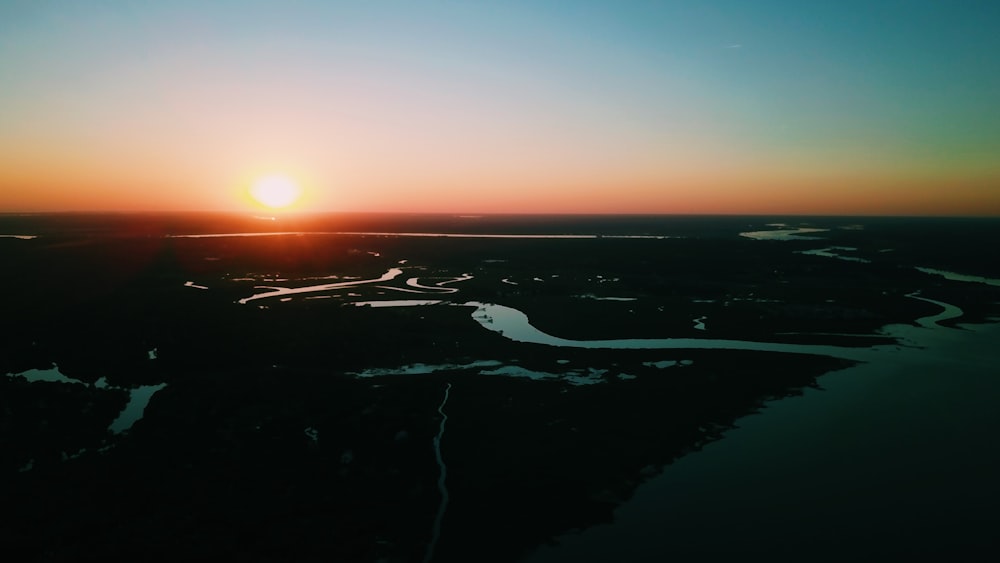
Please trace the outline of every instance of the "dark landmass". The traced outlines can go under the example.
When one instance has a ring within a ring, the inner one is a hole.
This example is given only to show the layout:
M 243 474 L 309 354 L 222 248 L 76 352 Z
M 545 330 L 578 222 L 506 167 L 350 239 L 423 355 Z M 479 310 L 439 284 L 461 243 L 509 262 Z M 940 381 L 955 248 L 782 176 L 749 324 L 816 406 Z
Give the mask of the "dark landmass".
M 192 215 L 0 216 L 0 233 L 38 236 L 33 239 L 1 239 L 3 312 L 0 373 L 53 368 L 75 382 L 29 382 L 21 377 L 0 377 L 2 504 L 15 516 L 0 527 L 2 544 L 28 555 L 23 561 L 175 561 L 183 558 L 243 561 L 418 561 L 426 556 L 441 503 L 434 440 L 440 436 L 449 496 L 433 561 L 513 561 L 557 535 L 612 520 L 614 509 L 664 466 L 711 441 L 769 401 L 798 394 L 821 375 L 850 363 L 825 356 L 722 350 L 644 350 L 576 349 L 519 343 L 477 325 L 466 302 L 498 303 L 522 310 L 542 332 L 578 340 L 689 337 L 867 347 L 892 342 L 878 328 L 935 314 L 940 307 L 907 296 L 915 293 L 962 307 L 964 315 L 949 322 L 981 322 L 999 315 L 1000 287 L 952 281 L 914 269 L 920 266 L 989 277 L 1000 275 L 999 263 L 982 253 L 1000 238 L 1000 221 L 977 220 L 701 217 L 303 216 L 270 221 L 243 217 Z M 265 286 L 295 287 L 377 277 L 397 266 L 406 272 L 397 281 L 239 303 Z M 126 389 L 161 384 L 139 421 L 121 434 L 108 429 L 128 400 Z M 776 221 L 828 228 L 820 240 L 753 241 L 739 232 L 770 229 Z M 583 239 L 445 238 L 333 233 L 390 232 L 602 235 Z M 391 308 L 355 307 L 352 302 L 432 298 L 445 304 Z M 481 361 L 553 377 L 541 380 L 482 373 Z M 269 231 L 311 233 L 261 237 L 175 238 L 171 235 Z M 799 253 L 835 246 L 863 263 Z M 400 282 L 408 277 L 457 292 L 425 291 Z M 406 374 L 406 365 L 442 366 L 425 374 Z M 586 374 L 589 385 L 574 384 L 570 374 Z M 439 408 L 449 416 L 443 436 Z

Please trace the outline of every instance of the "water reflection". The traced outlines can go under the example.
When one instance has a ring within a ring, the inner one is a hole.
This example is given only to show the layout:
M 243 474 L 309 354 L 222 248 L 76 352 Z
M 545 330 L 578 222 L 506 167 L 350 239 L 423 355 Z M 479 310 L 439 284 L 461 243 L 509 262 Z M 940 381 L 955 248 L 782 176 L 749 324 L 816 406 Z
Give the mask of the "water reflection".
M 958 307 L 945 302 L 919 296 L 919 292 L 915 292 L 907 295 L 907 297 L 934 304 L 942 308 L 942 312 L 930 316 L 918 318 L 915 322 L 922 327 L 927 328 L 932 328 L 941 327 L 940 322 L 961 317 L 963 313 L 962 309 Z
M 439 300 L 375 300 L 373 301 L 364 301 L 352 302 L 352 305 L 360 307 L 371 307 L 375 308 L 396 307 L 407 307 L 414 306 L 435 305 L 443 302 Z
M 741 232 L 740 236 L 756 240 L 772 240 L 781 241 L 804 240 L 820 240 L 821 237 L 811 236 L 804 236 L 810 234 L 830 231 L 825 228 L 817 228 L 803 227 L 801 228 L 768 230 Z
M 403 273 L 402 269 L 393 267 L 389 269 L 379 278 L 364 280 L 357 280 L 323 284 L 300 287 L 272 287 L 258 286 L 259 288 L 272 290 L 267 292 L 255 294 L 239 300 L 239 304 L 245 304 L 255 300 L 276 297 L 320 292 L 343 288 L 353 287 L 361 285 L 386 282 L 394 279 Z
M 484 239 L 593 239 L 602 238 L 602 235 L 582 234 L 498 234 L 464 233 L 421 232 L 332 231 L 282 231 L 278 232 L 249 232 L 227 233 L 193 234 L 167 235 L 168 238 L 210 238 L 286 236 L 292 235 L 367 236 L 398 238 L 461 238 Z M 619 236 L 614 238 L 661 239 L 670 237 L 658 236 Z
M 575 340 L 562 338 L 545 333 L 531 325 L 526 314 L 516 309 L 502 305 L 474 302 L 469 302 L 464 305 L 476 307 L 473 317 L 482 327 L 500 334 L 506 338 L 518 342 L 564 347 L 598 349 L 712 349 L 743 350 L 799 354 L 820 355 L 853 360 L 865 360 L 870 358 L 874 350 L 827 345 L 813 345 L 717 339 L 670 338 L 593 340 Z
M 982 508 L 1000 495 L 993 473 L 1000 464 L 1000 453 L 990 445 L 1000 421 L 995 407 L 1000 388 L 998 357 L 994 350 L 1000 334 L 1000 325 L 979 325 L 962 330 L 923 330 L 922 347 L 907 348 L 882 362 L 864 363 L 820 377 L 822 390 L 806 388 L 802 396 L 768 403 L 763 415 L 740 418 L 725 437 L 671 463 L 661 474 L 640 485 L 631 499 L 614 510 L 613 522 L 562 535 L 523 559 L 525 563 L 676 560 L 705 561 L 755 560 L 794 561 L 900 560 L 935 554 L 945 559 L 988 551 L 994 542 L 993 518 Z
M 858 249 L 851 247 L 833 246 L 825 248 L 801 251 L 797 251 L 800 254 L 818 256 L 837 259 L 847 261 L 862 263 L 870 263 L 870 260 L 858 257 L 850 256 L 846 256 L 836 251 L 855 251 Z
M 133 425 L 143 417 L 146 408 L 149 402 L 155 393 L 166 387 L 165 383 L 154 385 L 142 386 L 129 390 L 129 400 L 126 406 L 115 420 L 111 424 L 108 429 L 113 434 L 120 434 L 131 429 Z
M 884 360 L 888 354 L 898 353 L 901 349 L 899 345 L 924 346 L 929 335 L 928 329 L 942 329 L 941 322 L 961 317 L 963 312 L 960 308 L 942 301 L 926 298 L 914 293 L 906 296 L 942 307 L 942 312 L 916 319 L 915 325 L 886 325 L 878 333 L 892 339 L 893 344 L 873 346 L 868 348 L 723 339 L 672 338 L 582 340 L 566 339 L 548 334 L 531 325 L 527 315 L 522 311 L 502 305 L 476 302 L 453 303 L 436 300 L 397 300 L 353 302 L 354 306 L 383 307 L 403 307 L 443 305 L 476 307 L 471 316 L 480 326 L 515 342 L 559 347 L 589 349 L 645 350 L 737 350 L 823 356 L 862 362 Z M 493 360 L 483 360 L 463 364 L 431 365 L 418 363 L 395 368 L 377 368 L 354 373 L 358 378 L 389 375 L 415 375 L 467 370 L 474 370 L 483 375 L 499 375 L 524 378 L 537 381 L 558 380 L 575 385 L 587 385 L 607 381 L 607 371 L 593 368 L 548 372 Z M 690 360 L 666 360 L 643 363 L 647 367 L 664 368 L 679 365 L 692 365 Z M 631 374 L 618 374 L 618 379 L 627 380 L 631 378 Z M 704 329 L 704 316 L 694 320 Z
M 57 365 L 53 363 L 53 367 L 45 369 L 31 369 L 15 374 L 6 374 L 10 377 L 23 377 L 29 382 L 54 382 L 70 384 L 85 384 L 78 380 L 72 379 L 62 374 Z
M 128 393 L 128 400 L 125 406 L 118 415 L 109 425 L 107 431 L 114 435 L 121 434 L 131 429 L 134 424 L 142 419 L 147 405 L 155 393 L 166 387 L 165 383 L 132 387 L 122 387 L 109 384 L 104 376 L 94 382 L 91 386 L 99 390 L 124 391 Z M 9 378 L 21 378 L 30 383 L 57 383 L 78 386 L 89 386 L 85 382 L 69 377 L 62 373 L 57 364 L 53 364 L 52 368 L 40 369 L 35 368 L 16 373 L 7 373 Z M 150 352 L 150 359 L 155 359 L 155 349 Z
M 979 276 L 963 274 L 947 271 L 922 267 L 914 268 L 924 273 L 940 276 L 948 280 L 973 283 L 980 283 L 992 286 L 1000 287 L 1000 279 L 990 278 Z

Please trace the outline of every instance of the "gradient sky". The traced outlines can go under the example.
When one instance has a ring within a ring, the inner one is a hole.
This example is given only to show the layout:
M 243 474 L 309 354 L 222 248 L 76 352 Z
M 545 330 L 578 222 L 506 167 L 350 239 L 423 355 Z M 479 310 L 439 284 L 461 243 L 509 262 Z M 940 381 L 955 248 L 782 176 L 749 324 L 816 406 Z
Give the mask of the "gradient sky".
M 3 0 L 0 4 L 0 212 L 83 210 L 247 210 L 245 191 L 256 176 L 277 172 L 294 176 L 307 191 L 301 209 L 341 211 L 916 214 L 1000 214 L 1000 1 L 878 0 L 495 1 L 91 1 Z

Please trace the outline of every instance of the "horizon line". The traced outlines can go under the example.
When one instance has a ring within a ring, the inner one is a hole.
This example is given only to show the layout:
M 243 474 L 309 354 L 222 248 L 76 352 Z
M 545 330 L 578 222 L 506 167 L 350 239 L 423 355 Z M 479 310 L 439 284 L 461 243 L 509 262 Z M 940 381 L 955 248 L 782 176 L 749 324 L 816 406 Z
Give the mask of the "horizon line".
M 304 211 L 272 210 L 249 210 L 243 211 L 202 209 L 198 210 L 123 210 L 105 209 L 98 210 L 0 211 L 1 217 L 52 215 L 185 215 L 209 214 L 266 218 L 277 220 L 284 217 L 301 217 L 331 215 L 388 215 L 411 216 L 443 216 L 463 218 L 530 216 L 599 217 L 774 217 L 884 218 L 1000 219 L 1000 214 L 967 214 L 857 213 L 764 212 L 620 212 L 539 211 L 513 212 L 509 211 L 493 212 L 461 211 L 404 211 L 340 210 Z

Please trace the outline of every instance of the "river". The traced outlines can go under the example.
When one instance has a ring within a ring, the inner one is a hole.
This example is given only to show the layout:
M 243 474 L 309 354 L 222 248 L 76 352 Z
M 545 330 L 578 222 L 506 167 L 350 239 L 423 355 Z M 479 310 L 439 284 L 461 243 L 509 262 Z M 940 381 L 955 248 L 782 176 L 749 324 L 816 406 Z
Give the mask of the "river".
M 817 560 L 882 560 L 932 554 L 940 556 L 969 553 L 992 546 L 995 510 L 990 501 L 1000 497 L 1000 451 L 991 446 L 1000 427 L 1000 414 L 995 407 L 1000 391 L 1000 361 L 995 346 L 1000 340 L 1000 324 L 944 326 L 937 323 L 962 316 L 961 308 L 911 293 L 911 298 L 937 304 L 942 311 L 907 324 L 885 326 L 880 333 L 897 339 L 899 344 L 867 348 L 690 338 L 597 340 L 569 340 L 538 331 L 522 311 L 501 305 L 471 302 L 452 305 L 476 307 L 471 316 L 483 327 L 518 342 L 581 348 L 731 349 L 826 355 L 859 361 L 856 365 L 820 377 L 821 390 L 807 388 L 802 396 L 770 402 L 761 414 L 742 418 L 724 438 L 676 461 L 637 489 L 632 499 L 617 508 L 614 522 L 560 537 L 555 545 L 543 546 L 524 560 L 529 563 L 606 561 L 727 560 L 744 557 L 786 561 Z M 432 302 L 383 300 L 382 306 L 410 306 Z
M 483 327 L 514 341 L 560 347 L 638 349 L 729 349 L 825 355 L 858 361 L 854 366 L 821 376 L 821 389 L 806 388 L 802 396 L 773 401 L 760 413 L 742 419 L 722 438 L 664 468 L 661 474 L 639 486 L 631 499 L 617 508 L 613 523 L 562 536 L 523 559 L 528 563 L 620 561 L 727 561 L 737 558 L 789 561 L 896 560 L 921 556 L 943 557 L 970 554 L 994 546 L 995 500 L 1000 497 L 1000 450 L 992 446 L 1000 426 L 1000 387 L 999 324 L 943 326 L 938 322 L 961 317 L 961 308 L 912 293 L 909 297 L 938 305 L 942 311 L 907 324 L 885 326 L 880 332 L 899 343 L 868 348 L 692 338 L 593 340 L 570 340 L 538 331 L 522 311 L 501 305 L 475 302 L 446 303 L 474 308 L 472 318 Z M 370 306 L 436 305 L 431 299 L 366 302 Z M 408 286 L 429 293 L 442 288 L 414 283 Z M 285 294 L 272 287 L 272 292 L 254 298 Z M 389 271 L 383 278 L 399 276 L 399 271 Z
M 561 537 L 556 545 L 543 547 L 524 560 L 529 563 L 609 561 L 720 560 L 767 558 L 782 561 L 900 560 L 912 556 L 971 554 L 995 545 L 995 500 L 1000 497 L 1000 451 L 993 446 L 1000 422 L 995 400 L 1000 396 L 1000 365 L 995 344 L 1000 341 L 1000 324 L 915 330 L 923 347 L 903 347 L 894 354 L 820 377 L 821 390 L 807 389 L 803 396 L 771 402 L 762 413 L 744 418 L 724 438 L 667 466 L 662 474 L 640 486 L 631 500 L 617 508 L 615 522 Z

